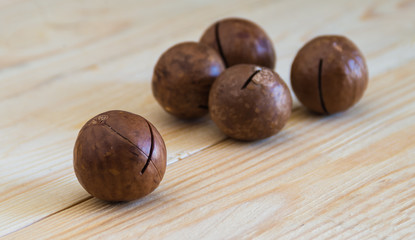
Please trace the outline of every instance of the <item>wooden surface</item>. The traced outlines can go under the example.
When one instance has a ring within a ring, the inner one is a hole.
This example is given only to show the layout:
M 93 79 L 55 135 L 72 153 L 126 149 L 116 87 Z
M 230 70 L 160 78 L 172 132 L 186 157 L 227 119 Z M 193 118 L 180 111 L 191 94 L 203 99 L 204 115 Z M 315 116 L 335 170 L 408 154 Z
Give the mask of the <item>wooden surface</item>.
M 82 239 L 87 238 L 138 239 L 250 239 L 256 237 L 262 239 L 415 239 L 415 0 L 324 1 L 272 0 L 232 1 L 102 1 L 2 0 L 0 6 L 0 234 L 6 239 Z M 278 56 L 277 71 L 288 83 L 290 66 L 297 51 L 306 41 L 320 34 L 343 34 L 353 40 L 366 56 L 370 74 L 369 86 L 362 100 L 347 112 L 328 117 L 320 117 L 309 113 L 295 101 L 292 115 L 286 127 L 276 136 L 262 141 L 247 143 L 234 141 L 224 136 L 208 118 L 192 122 L 180 121 L 166 114 L 153 99 L 150 86 L 153 66 L 162 52 L 175 43 L 198 39 L 206 27 L 218 19 L 229 16 L 239 16 L 253 20 L 263 27 L 274 41 Z M 72 164 L 72 150 L 79 129 L 92 116 L 111 109 L 122 109 L 142 115 L 155 124 L 166 141 L 169 166 L 160 187 L 146 198 L 131 203 L 111 204 L 93 198 L 82 189 L 74 174 Z

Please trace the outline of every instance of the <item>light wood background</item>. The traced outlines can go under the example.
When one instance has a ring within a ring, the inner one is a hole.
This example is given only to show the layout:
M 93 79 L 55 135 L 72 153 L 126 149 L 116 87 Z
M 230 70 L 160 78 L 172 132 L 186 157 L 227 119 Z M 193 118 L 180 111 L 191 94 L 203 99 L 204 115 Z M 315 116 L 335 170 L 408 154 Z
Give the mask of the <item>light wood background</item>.
M 82 239 L 86 238 L 143 239 L 415 239 L 415 0 L 355 0 L 327 1 L 275 0 L 154 1 L 0 0 L 0 235 L 7 239 Z M 362 100 L 349 111 L 329 117 L 320 117 L 309 113 L 295 101 L 292 116 L 283 131 L 270 139 L 249 143 L 238 142 L 225 137 L 208 118 L 192 122 L 180 121 L 166 114 L 153 98 L 150 86 L 153 67 L 160 54 L 173 44 L 184 41 L 197 41 L 205 29 L 216 20 L 227 16 L 239 16 L 253 20 L 263 27 L 274 41 L 278 57 L 276 70 L 288 83 L 290 66 L 297 51 L 306 41 L 320 34 L 343 34 L 353 40 L 366 56 L 370 73 L 369 86 Z M 78 131 L 85 122 L 96 114 L 113 109 L 127 110 L 144 116 L 158 128 L 167 143 L 169 166 L 160 187 L 146 198 L 131 203 L 111 204 L 90 197 L 77 181 L 72 168 L 72 150 Z

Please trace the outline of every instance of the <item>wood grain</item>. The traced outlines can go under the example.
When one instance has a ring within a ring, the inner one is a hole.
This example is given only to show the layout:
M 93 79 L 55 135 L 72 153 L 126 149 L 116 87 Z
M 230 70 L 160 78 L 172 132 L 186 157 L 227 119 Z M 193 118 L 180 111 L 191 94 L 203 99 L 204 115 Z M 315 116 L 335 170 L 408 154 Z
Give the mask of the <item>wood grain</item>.
M 415 2 L 410 0 L 396 1 L 235 1 L 75 1 L 21 1 L 0 1 L 0 113 L 0 145 L 0 236 L 10 239 L 117 237 L 122 238 L 198 238 L 331 239 L 335 238 L 346 239 L 414 238 L 415 132 L 415 69 Z M 295 102 L 293 115 L 285 129 L 275 137 L 254 143 L 241 143 L 226 138 L 207 117 L 193 122 L 180 121 L 163 112 L 152 97 L 150 86 L 153 65 L 163 51 L 176 42 L 198 39 L 203 30 L 215 20 L 227 16 L 243 16 L 260 24 L 275 42 L 278 56 L 277 70 L 284 80 L 288 80 L 290 65 L 297 51 L 305 41 L 319 34 L 343 34 L 355 41 L 367 58 L 370 75 L 369 88 L 362 101 L 355 107 L 345 113 L 323 118 L 309 114 Z M 72 170 L 72 149 L 78 130 L 92 116 L 111 109 L 122 109 L 140 114 L 155 124 L 167 142 L 169 166 L 161 186 L 150 196 L 132 203 L 111 205 L 90 197 L 77 182 Z
M 142 200 L 132 203 L 113 205 L 94 199 L 90 199 L 67 210 L 60 212 L 9 236 L 18 238 L 27 234 L 49 238 L 71 238 L 108 237 L 117 234 L 121 236 L 139 236 L 145 239 L 187 236 L 191 238 L 239 238 L 259 236 L 270 238 L 277 236 L 297 239 L 301 236 L 330 237 L 341 236 L 345 238 L 355 234 L 361 239 L 376 235 L 374 229 L 384 223 L 380 219 L 388 222 L 378 237 L 384 237 L 391 233 L 397 236 L 413 231 L 415 207 L 415 189 L 410 187 L 415 183 L 415 164 L 413 143 L 415 139 L 415 110 L 405 103 L 415 101 L 414 94 L 404 94 L 415 90 L 412 74 L 413 61 L 403 68 L 397 69 L 401 74 L 401 82 L 391 89 L 386 88 L 396 75 L 391 74 L 375 79 L 365 99 L 365 104 L 348 113 L 326 118 L 317 117 L 299 109 L 294 112 L 293 117 L 286 129 L 278 136 L 256 143 L 245 143 L 227 140 L 170 166 L 163 183 L 155 193 Z M 355 122 L 355 118 L 366 118 L 365 122 Z M 387 112 L 390 117 L 378 119 Z M 243 225 L 243 228 L 228 228 L 236 225 Z M 395 102 L 389 100 L 403 95 Z M 398 225 L 406 216 L 407 220 Z

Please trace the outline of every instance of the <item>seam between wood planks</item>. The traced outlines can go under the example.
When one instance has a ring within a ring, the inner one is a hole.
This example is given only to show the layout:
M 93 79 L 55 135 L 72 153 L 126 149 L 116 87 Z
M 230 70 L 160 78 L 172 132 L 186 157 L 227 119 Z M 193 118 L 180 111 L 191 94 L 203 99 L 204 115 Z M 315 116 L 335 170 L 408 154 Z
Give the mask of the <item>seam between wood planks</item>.
M 49 214 L 27 225 L 1 236 L 0 237 L 4 237 L 11 234 L 19 231 L 25 228 L 44 220 L 55 215 L 70 209 L 91 199 L 95 197 L 92 196 L 88 196 L 62 209 L 55 212 Z M 229 137 L 226 137 L 206 147 L 192 153 L 182 158 L 167 164 L 167 166 L 169 166 L 175 163 L 192 156 L 202 151 L 204 151 L 216 146 L 217 145 L 229 139 Z
M 88 196 L 62 209 L 55 212 L 49 214 L 27 225 L 10 232 L 4 235 L 0 236 L 0 237 L 4 237 L 8 235 L 12 234 L 32 225 L 42 221 L 48 218 L 65 211 L 70 209 L 89 200 L 93 198 L 93 196 Z M 196 151 L 191 153 L 188 155 L 184 157 L 176 157 L 169 163 L 166 165 L 168 166 L 172 165 L 187 158 L 199 153 L 203 151 L 205 151 L 218 145 L 225 141 L 231 139 L 228 137 L 224 137 L 218 141 L 204 148 L 202 148 Z M 292 109 L 293 112 L 297 111 L 301 108 L 298 106 Z
M 0 238 L 1 238 L 19 231 L 23 229 L 39 222 L 54 215 L 59 214 L 59 213 L 67 210 L 75 206 L 84 202 L 88 201 L 88 200 L 93 198 L 93 196 L 89 196 L 76 202 L 62 209 L 55 212 L 49 214 L 27 225 L 10 232 L 4 235 L 0 236 Z
M 70 209 L 76 206 L 93 198 L 92 196 L 89 196 L 83 199 L 82 199 L 77 202 L 70 205 L 64 208 L 52 213 L 33 222 L 14 231 L 8 233 L 2 236 L 6 236 L 12 233 L 18 232 L 19 231 L 27 227 L 46 219 L 59 213 Z M 179 160 L 174 161 L 167 165 L 169 166 L 174 163 L 192 156 L 195 154 L 202 152 L 211 148 L 229 139 L 228 137 L 224 137 L 216 142 L 204 148 L 197 150 L 182 158 L 176 158 Z M 372 78 L 376 78 L 381 76 L 384 75 L 391 74 L 388 72 L 396 71 L 397 69 L 404 68 L 410 65 L 414 61 L 409 62 L 403 66 L 401 65 L 392 69 L 391 69 L 386 73 L 378 74 L 372 77 Z M 293 108 L 293 112 L 295 112 L 301 109 L 303 107 L 297 106 Z
M 6 236 L 12 233 L 18 232 L 19 231 L 34 224 L 42 221 L 52 216 L 70 209 L 76 206 L 93 198 L 92 196 L 89 196 L 76 202 L 62 209 L 55 212 L 49 214 L 27 225 L 8 233 L 2 236 Z M 204 148 L 199 149 L 182 158 L 177 157 L 173 158 L 174 160 L 168 164 L 167 165 L 169 166 L 177 162 L 182 160 L 209 149 L 231 138 L 227 137 L 224 137 L 216 142 Z M 381 76 L 389 73 L 390 72 L 403 67 L 410 64 L 410 63 L 403 65 L 402 67 L 402 65 L 395 68 L 391 69 L 386 73 L 378 74 L 372 77 L 373 78 Z M 302 106 L 295 106 L 292 111 L 295 112 L 299 110 L 301 110 Z

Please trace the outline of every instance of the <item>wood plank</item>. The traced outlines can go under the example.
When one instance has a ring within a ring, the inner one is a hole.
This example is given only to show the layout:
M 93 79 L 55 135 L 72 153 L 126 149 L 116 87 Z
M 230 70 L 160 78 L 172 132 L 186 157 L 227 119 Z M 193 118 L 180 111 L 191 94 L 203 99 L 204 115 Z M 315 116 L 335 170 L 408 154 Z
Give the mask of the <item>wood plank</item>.
M 287 127 L 278 136 L 259 142 L 249 143 L 227 140 L 169 166 L 163 184 L 153 194 L 139 201 L 121 204 L 108 204 L 93 198 L 58 213 L 8 236 L 4 239 L 20 238 L 29 235 L 35 238 L 88 238 L 92 237 L 139 238 L 233 238 L 237 239 L 253 237 L 287 239 L 298 239 L 302 237 L 328 239 L 335 237 L 361 239 L 409 236 L 415 237 L 413 226 L 415 222 L 415 158 L 415 110 L 410 103 L 415 102 L 415 85 L 413 74 L 413 61 L 403 67 L 372 80 L 367 95 L 360 104 L 348 112 L 328 117 L 317 117 L 301 108 L 295 111 Z
M 7 118 L 0 118 L 0 131 L 1 137 L 0 162 L 2 169 L 0 173 L 0 236 L 19 229 L 89 198 L 76 181 L 72 168 L 72 149 L 77 132 L 84 122 L 97 113 L 111 109 L 122 109 L 141 114 L 152 121 L 164 136 L 168 147 L 170 163 L 189 156 L 212 146 L 227 144 L 220 142 L 225 138 L 207 118 L 191 123 L 176 120 L 164 113 L 151 96 L 149 82 L 153 65 L 161 52 L 176 42 L 198 38 L 205 27 L 218 18 L 231 15 L 244 17 L 254 20 L 266 29 L 276 44 L 278 58 L 277 71 L 288 81 L 290 64 L 298 48 L 310 38 L 318 34 L 335 33 L 345 34 L 355 41 L 367 56 L 371 77 L 390 71 L 414 58 L 415 30 L 414 4 L 410 1 L 349 1 L 337 2 L 269 1 L 264 0 L 252 1 L 200 2 L 190 1 L 171 4 L 164 1 L 155 1 L 144 6 L 136 1 L 117 1 L 116 6 L 93 2 L 75 1 L 64 1 L 60 3 L 47 0 L 34 3 L 30 1 L 8 2 L 0 7 L 0 90 L 0 110 Z M 358 139 L 363 145 L 367 147 L 365 139 Z M 362 114 L 360 121 L 368 121 Z M 46 31 L 47 41 L 43 39 Z M 389 116 L 379 115 L 382 119 Z M 292 121 L 299 121 L 295 116 Z
M 142 38 L 143 32 L 138 32 L 132 28 L 134 33 L 122 37 L 123 41 L 108 41 L 112 44 L 96 44 L 90 47 L 93 51 L 79 51 L 80 46 L 74 46 L 68 57 L 66 53 L 59 54 L 37 60 L 27 66 L 23 65 L 17 69 L 11 68 L 2 71 L 0 81 L 7 90 L 0 93 L 13 94 L 0 102 L 0 107 L 10 116 L 1 120 L 1 135 L 10 137 L 0 140 L 3 145 L 1 163 L 7 167 L 8 171 L 1 171 L 2 186 L 0 190 L 2 204 L 0 210 L 3 223 L 0 227 L 0 235 L 22 227 L 84 199 L 88 196 L 77 184 L 72 171 L 72 148 L 77 132 L 85 121 L 97 113 L 111 109 L 124 109 L 141 114 L 158 126 L 163 125 L 159 129 L 165 138 L 169 151 L 169 162 L 175 161 L 212 144 L 225 137 L 211 123 L 204 120 L 188 123 L 174 119 L 163 112 L 151 96 L 148 81 L 151 77 L 151 71 L 156 58 L 166 47 L 154 50 L 152 41 L 156 38 L 166 39 L 155 33 Z M 160 29 L 159 33 L 163 35 L 179 36 L 186 28 L 161 28 L 158 20 L 153 25 L 141 27 L 141 31 Z M 161 25 L 186 26 L 193 23 L 185 19 L 178 18 L 176 14 L 173 21 L 166 16 Z M 101 53 L 107 53 L 110 48 L 117 57 L 114 62 L 99 58 Z M 68 68 L 83 66 L 98 58 L 102 65 L 87 66 L 78 72 Z M 198 9 L 175 6 L 196 15 L 205 10 L 203 4 Z M 24 212 L 10 214 L 10 210 L 21 205 L 30 206 Z M 51 197 L 56 197 L 56 204 L 42 204 L 49 201 Z M 127 51 L 136 51 L 140 51 L 132 56 L 124 56 Z M 67 184 L 72 184 L 77 188 L 68 192 Z M 199 141 L 194 142 L 190 136 L 202 136 Z M 249 7 L 254 2 L 247 2 L 239 7 Z M 52 195 L 45 195 L 45 186 Z M 56 14 L 58 22 L 61 16 L 59 10 Z M 147 50 L 141 50 L 149 44 L 151 48 Z M 28 83 L 23 86 L 19 83 L 21 81 Z M 13 85 L 18 92 L 13 92 Z M 139 42 L 144 38 L 146 43 Z M 80 35 L 76 31 L 72 35 Z M 66 40 L 61 37 L 58 41 Z M 46 66 L 51 70 L 45 71 Z M 171 11 L 170 7 L 164 11 Z M 76 4 L 73 11 L 77 10 Z
M 192 39 L 197 40 L 206 26 L 206 22 L 212 22 L 200 17 L 206 10 L 215 9 L 215 15 L 227 15 L 228 9 L 235 4 L 236 0 L 222 3 L 222 8 L 216 9 L 217 3 L 187 1 L 180 4 L 163 1 L 155 2 L 150 7 L 142 6 L 142 1 L 133 1 L 113 2 L 110 6 L 103 3 L 76 1 L 65 1 L 63 6 L 50 0 L 32 3 L 27 2 L 15 9 L 3 9 L 1 23 L 20 23 L 1 27 L 4 40 L 0 44 L 0 64 L 4 81 L 0 82 L 0 86 L 9 88 L 7 92 L 1 92 L 0 99 L 7 99 L 44 85 L 51 81 L 74 72 L 82 71 L 94 64 L 113 60 L 151 48 L 157 43 L 161 46 L 156 53 L 151 54 L 151 58 L 142 61 L 135 65 L 134 70 L 151 69 L 159 54 L 173 43 Z M 256 3 L 252 1 L 238 4 L 240 9 L 249 8 Z M 25 16 L 30 9 L 33 16 L 20 20 L 19 16 Z M 27 79 L 24 86 L 14 79 Z M 197 21 L 188 21 L 193 18 Z M 203 28 L 196 26 L 201 24 Z M 160 15 L 164 18 L 155 17 Z M 180 17 L 184 15 L 188 18 Z
M 50 31 L 58 37 L 50 39 L 46 42 L 36 41 L 31 38 L 24 38 L 20 41 L 27 41 L 21 44 L 30 45 L 21 53 L 25 55 L 16 60 L 12 60 L 17 57 L 16 48 L 9 47 L 9 35 L 19 29 L 13 25 L 2 32 L 4 41 L 0 43 L 0 65 L 8 66 L 13 63 L 15 67 L 7 68 L 1 67 L 0 77 L 5 81 L 0 81 L 1 87 L 8 88 L 7 92 L 1 92 L 0 99 L 13 97 L 44 85 L 63 76 L 95 66 L 94 64 L 109 61 L 150 48 L 159 47 L 151 54 L 147 60 L 136 65 L 136 73 L 151 68 L 161 51 L 177 42 L 194 39 L 198 39 L 203 29 L 215 19 L 229 15 L 243 16 L 255 20 L 265 28 L 276 42 L 279 59 L 290 58 L 277 64 L 284 79 L 288 79 L 289 66 L 294 55 L 303 42 L 318 34 L 333 33 L 347 34 L 351 38 L 357 42 L 366 53 L 388 50 L 395 50 L 399 52 L 400 58 L 389 61 L 385 57 L 376 61 L 376 65 L 383 64 L 382 68 L 376 66 L 372 71 L 379 69 L 388 69 L 413 57 L 407 50 L 407 46 L 413 44 L 414 26 L 408 19 L 412 19 L 411 8 L 401 6 L 396 2 L 390 6 L 389 2 L 385 3 L 387 11 L 376 1 L 367 3 L 368 7 L 355 8 L 357 1 L 352 2 L 334 3 L 326 7 L 331 9 L 330 15 L 326 14 L 326 8 L 319 8 L 312 14 L 301 14 L 300 9 L 310 9 L 315 3 L 305 3 L 301 1 L 283 2 L 257 2 L 237 3 L 237 9 L 227 10 L 236 3 L 227 1 L 230 4 L 216 9 L 216 3 L 194 7 L 186 3 L 177 8 L 187 12 L 179 12 L 171 11 L 163 12 L 164 8 L 153 10 L 166 17 L 151 21 L 147 19 L 133 18 L 144 14 L 129 14 L 116 10 L 107 21 L 118 18 L 131 24 L 123 31 L 106 33 L 108 36 L 91 36 L 82 34 L 82 30 L 75 27 L 69 32 L 55 33 L 56 29 Z M 41 3 L 51 8 L 49 14 L 55 14 L 48 18 L 58 23 L 68 21 L 68 15 L 82 15 L 84 5 L 74 2 L 72 6 L 64 6 L 70 9 L 58 8 L 60 4 Z M 99 34 L 99 29 L 95 31 L 97 22 L 77 20 L 92 34 Z M 95 5 L 95 18 L 106 19 L 107 14 L 107 6 Z M 46 23 L 42 19 L 31 22 L 35 25 L 28 28 L 41 29 Z M 2 13 L 3 18 L 1 22 L 6 23 L 20 22 L 20 19 L 8 18 L 6 14 Z M 42 57 L 32 53 L 41 50 L 51 53 Z M 382 18 L 377 18 L 376 12 L 378 4 L 382 12 Z M 202 13 L 214 8 L 213 16 L 206 16 Z M 126 6 L 123 8 L 140 10 L 145 8 Z M 70 44 L 71 39 L 67 35 L 77 37 L 75 43 Z M 280 21 L 273 20 L 275 15 L 279 16 Z M 305 22 L 310 30 L 304 31 Z M 5 12 L 14 12 L 6 7 Z M 291 20 L 294 12 L 296 21 Z M 402 39 L 406 39 L 407 43 L 402 43 Z M 187 18 L 178 17 L 185 14 Z M 23 79 L 25 83 L 23 87 L 21 83 Z M 366 12 L 375 12 L 370 15 Z M 39 19 L 42 15 L 37 13 Z M 145 25 L 141 22 L 151 23 Z M 284 46 L 279 49 L 278 45 Z M 326 1 L 321 2 L 326 5 Z M 28 24 L 24 22 L 20 25 Z

